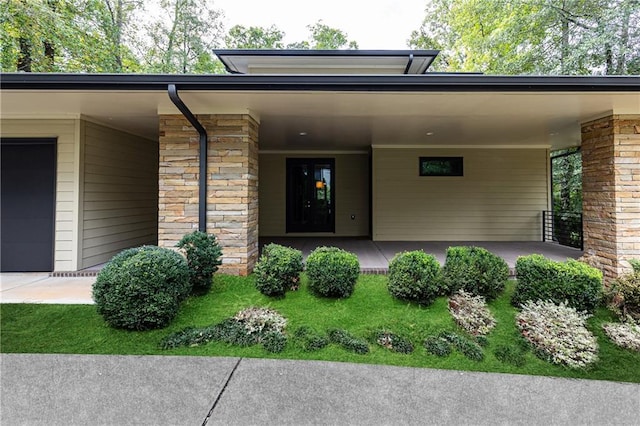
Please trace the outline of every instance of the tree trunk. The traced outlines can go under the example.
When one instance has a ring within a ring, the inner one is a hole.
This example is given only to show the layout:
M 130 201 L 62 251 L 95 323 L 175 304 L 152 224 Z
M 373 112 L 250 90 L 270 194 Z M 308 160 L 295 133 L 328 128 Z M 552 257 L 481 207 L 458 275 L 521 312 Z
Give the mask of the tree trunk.
M 17 59 L 16 66 L 17 71 L 28 72 L 32 72 L 32 65 L 31 44 L 29 39 L 23 38 L 19 38 L 19 46 L 20 52 Z

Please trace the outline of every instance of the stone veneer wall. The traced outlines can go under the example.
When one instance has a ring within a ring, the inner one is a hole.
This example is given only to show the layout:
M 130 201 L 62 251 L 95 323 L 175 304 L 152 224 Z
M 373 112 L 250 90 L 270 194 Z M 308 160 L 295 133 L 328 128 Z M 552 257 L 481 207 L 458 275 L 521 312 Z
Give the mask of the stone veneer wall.
M 247 275 L 252 271 L 258 256 L 258 124 L 250 115 L 198 115 L 197 118 L 208 132 L 208 149 L 207 232 L 216 236 L 223 250 L 223 263 L 220 272 L 236 275 Z M 174 247 L 183 235 L 198 229 L 199 136 L 197 132 L 182 115 L 164 115 L 160 117 L 159 202 L 158 242 L 161 247 Z
M 606 281 L 630 270 L 630 266 L 626 260 L 632 258 L 640 258 L 640 115 L 613 115 L 582 124 L 582 161 L 584 233 L 584 247 L 586 255 L 594 257 L 596 262 L 604 272 Z

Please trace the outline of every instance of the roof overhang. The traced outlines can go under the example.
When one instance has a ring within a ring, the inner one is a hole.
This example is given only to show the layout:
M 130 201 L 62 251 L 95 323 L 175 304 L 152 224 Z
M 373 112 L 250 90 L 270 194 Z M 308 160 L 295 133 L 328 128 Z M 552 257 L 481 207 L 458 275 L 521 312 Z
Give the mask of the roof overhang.
M 312 74 L 320 75 L 335 74 L 347 75 L 352 74 L 424 74 L 438 54 L 439 50 L 306 50 L 244 49 L 215 49 L 215 53 L 230 73 L 239 74 L 268 74 L 289 75 Z
M 83 117 L 150 138 L 158 137 L 158 114 L 179 114 L 167 95 L 168 84 L 176 84 L 185 103 L 195 114 L 234 113 L 249 113 L 260 120 L 260 146 L 262 150 L 367 150 L 370 146 L 477 147 L 501 146 L 562 148 L 580 143 L 580 123 L 610 114 L 640 114 L 640 77 L 507 77 L 474 75 L 368 76 L 271 76 L 249 75 L 201 76 L 177 75 L 3 74 L 0 83 L 2 91 L 0 112 L 2 118 L 50 118 Z

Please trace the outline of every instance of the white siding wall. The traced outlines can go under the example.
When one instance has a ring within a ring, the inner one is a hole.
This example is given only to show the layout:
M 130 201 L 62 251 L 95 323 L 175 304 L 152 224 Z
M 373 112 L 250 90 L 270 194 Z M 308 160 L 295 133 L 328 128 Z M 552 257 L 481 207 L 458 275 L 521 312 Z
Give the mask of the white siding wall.
M 312 235 L 317 236 L 323 235 L 338 236 L 369 236 L 369 154 L 264 154 L 259 155 L 259 204 L 260 208 L 259 225 L 260 235 L 273 237 L 291 235 L 286 233 L 286 158 L 335 158 L 336 233 L 315 233 L 309 234 L 295 233 L 296 236 Z M 355 215 L 355 220 L 351 219 L 351 214 Z
M 157 244 L 158 170 L 158 143 L 83 120 L 83 165 L 82 210 L 80 214 L 82 238 L 80 268 L 84 268 L 108 261 L 115 254 L 125 248 L 148 244 Z
M 464 241 L 534 241 L 541 239 L 541 211 L 548 207 L 548 154 L 546 149 L 404 149 L 378 148 L 373 150 L 373 239 L 383 241 L 397 240 Z M 420 177 L 418 168 L 420 156 L 460 156 L 464 158 L 464 177 Z
M 79 173 L 80 121 L 75 119 L 2 119 L 0 128 L 3 137 L 10 137 L 57 138 L 56 191 L 54 271 L 69 271 L 76 270 L 78 266 L 78 251 L 77 247 L 78 237 L 78 204 L 79 194 L 78 179 Z

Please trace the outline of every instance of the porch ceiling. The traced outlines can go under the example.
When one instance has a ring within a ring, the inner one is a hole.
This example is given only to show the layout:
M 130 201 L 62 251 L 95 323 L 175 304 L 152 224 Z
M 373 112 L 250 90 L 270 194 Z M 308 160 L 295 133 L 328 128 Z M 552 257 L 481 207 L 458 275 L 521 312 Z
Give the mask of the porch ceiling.
M 179 94 L 194 113 L 250 113 L 260 120 L 260 150 L 363 150 L 373 146 L 549 146 L 555 149 L 580 144 L 580 123 L 609 114 L 640 114 L 640 96 L 636 92 L 421 92 L 255 91 L 185 91 Z M 81 116 L 152 139 L 158 138 L 158 114 L 178 113 L 164 91 L 110 90 L 2 90 L 0 111 L 3 118 L 68 118 Z

